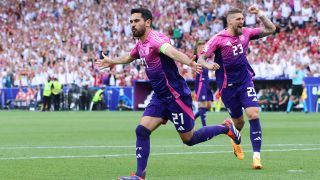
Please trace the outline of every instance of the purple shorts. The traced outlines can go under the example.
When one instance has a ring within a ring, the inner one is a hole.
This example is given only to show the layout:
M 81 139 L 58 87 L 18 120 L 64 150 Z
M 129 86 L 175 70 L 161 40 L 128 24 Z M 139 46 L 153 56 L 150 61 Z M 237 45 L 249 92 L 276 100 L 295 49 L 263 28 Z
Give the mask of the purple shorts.
M 213 94 L 210 88 L 206 86 L 202 86 L 202 88 L 196 92 L 197 101 L 213 101 Z
M 163 119 L 164 121 L 164 125 L 167 120 L 168 120 L 172 121 L 176 129 L 179 133 L 183 133 L 191 131 L 194 127 L 194 115 L 192 109 L 192 100 L 191 95 L 187 96 L 180 96 L 180 97 L 176 99 L 172 96 L 171 96 L 163 98 L 156 97 L 158 96 L 154 94 L 150 102 L 147 106 L 144 112 L 143 116 L 159 117 Z
M 222 90 L 221 95 L 222 100 L 229 113 L 232 118 L 238 118 L 242 116 L 243 115 L 242 108 L 255 107 L 259 107 L 253 82 L 249 81 L 243 84 L 228 86 Z

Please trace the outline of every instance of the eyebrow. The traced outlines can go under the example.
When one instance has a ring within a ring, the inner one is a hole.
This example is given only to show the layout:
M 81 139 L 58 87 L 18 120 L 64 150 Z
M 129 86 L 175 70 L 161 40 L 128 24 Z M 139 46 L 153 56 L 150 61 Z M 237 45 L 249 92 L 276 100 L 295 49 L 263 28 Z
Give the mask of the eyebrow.
M 131 24 L 134 20 L 136 22 L 140 20 L 141 19 L 135 18 L 137 19 L 130 19 L 130 22 Z

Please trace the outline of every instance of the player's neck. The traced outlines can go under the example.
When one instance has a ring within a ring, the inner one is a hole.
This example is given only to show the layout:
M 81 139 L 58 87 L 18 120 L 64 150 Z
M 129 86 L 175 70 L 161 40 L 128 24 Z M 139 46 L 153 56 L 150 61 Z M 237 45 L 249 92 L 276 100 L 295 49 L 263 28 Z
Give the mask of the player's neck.
M 144 42 L 147 38 L 149 34 L 152 29 L 150 28 L 146 28 L 146 31 L 144 35 L 139 38 L 141 42 Z
M 240 36 L 236 34 L 231 28 L 228 28 L 226 29 L 229 34 L 233 36 Z

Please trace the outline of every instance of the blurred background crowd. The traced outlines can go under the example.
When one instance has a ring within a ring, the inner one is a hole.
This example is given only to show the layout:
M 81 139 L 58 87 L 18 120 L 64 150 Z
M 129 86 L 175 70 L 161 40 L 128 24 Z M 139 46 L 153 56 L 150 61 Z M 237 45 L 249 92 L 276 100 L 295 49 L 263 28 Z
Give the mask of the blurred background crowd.
M 131 86 L 134 80 L 147 80 L 143 66 L 137 61 L 128 65 L 118 65 L 107 71 L 101 73 L 95 69 L 93 61 L 99 57 L 99 52 L 106 52 L 111 58 L 130 51 L 136 42 L 132 37 L 129 20 L 131 8 L 145 6 L 151 9 L 154 17 L 153 28 L 166 34 L 171 38 L 173 44 L 188 55 L 192 56 L 195 41 L 199 39 L 206 40 L 224 28 L 225 24 L 224 14 L 233 6 L 240 7 L 246 10 L 249 5 L 256 4 L 278 27 L 277 33 L 265 39 L 252 42 L 249 49 L 248 58 L 256 73 L 256 78 L 267 78 L 271 79 L 285 77 L 290 79 L 290 74 L 295 71 L 296 64 L 302 65 L 305 72 L 308 76 L 320 76 L 320 48 L 319 44 L 320 30 L 320 5 L 318 0 L 287 0 L 280 1 L 268 0 L 253 0 L 241 1 L 227 0 L 223 1 L 215 0 L 201 0 L 197 1 L 183 0 L 179 1 L 169 0 L 52 0 L 46 1 L 34 0 L 13 0 L 0 2 L 0 88 L 19 86 L 36 86 L 43 83 L 50 77 L 56 77 L 62 85 L 74 83 L 80 85 L 97 86 L 102 85 Z M 260 22 L 255 15 L 245 14 L 245 24 L 250 27 L 259 26 Z M 194 75 L 188 67 L 179 64 L 180 73 L 187 79 L 193 79 Z M 210 77 L 214 79 L 214 74 L 210 72 Z

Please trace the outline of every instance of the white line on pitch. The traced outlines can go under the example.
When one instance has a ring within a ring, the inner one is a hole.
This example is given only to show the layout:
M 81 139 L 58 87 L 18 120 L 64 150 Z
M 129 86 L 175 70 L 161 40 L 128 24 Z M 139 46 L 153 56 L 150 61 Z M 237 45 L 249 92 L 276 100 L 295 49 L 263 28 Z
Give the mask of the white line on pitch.
M 42 159 L 64 159 L 83 158 L 101 158 L 116 157 L 135 156 L 135 154 L 111 154 L 107 155 L 89 155 L 69 156 L 41 156 L 21 157 L 6 157 L 0 158 L 0 160 L 23 160 Z M 209 151 L 207 152 L 183 152 L 163 153 L 152 153 L 152 156 L 171 155 L 180 155 L 199 154 L 220 154 L 231 153 L 234 151 Z M 263 150 L 263 152 L 282 152 L 301 151 L 316 151 L 320 150 L 320 148 L 309 148 L 307 149 L 284 149 L 274 150 L 276 149 Z
M 99 146 L 20 146 L 4 147 L 0 147 L 0 150 L 28 149 L 84 149 L 107 148 L 135 148 L 135 145 L 117 146 L 106 146 L 103 145 Z M 276 147 L 295 146 L 320 146 L 320 144 L 263 144 L 263 146 L 268 147 Z M 182 144 L 180 145 L 152 145 L 152 147 L 157 148 L 171 148 L 182 147 L 186 147 L 186 146 Z M 214 145 L 199 145 L 192 147 L 228 147 L 231 145 L 216 145 L 212 144 Z M 241 146 L 251 146 L 251 144 L 245 144 Z

